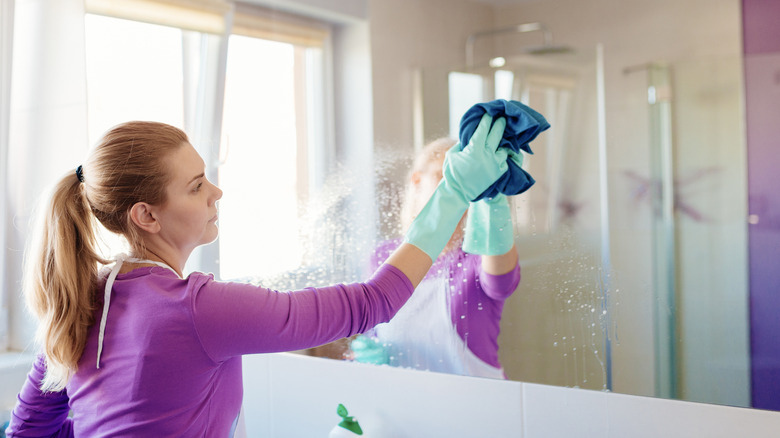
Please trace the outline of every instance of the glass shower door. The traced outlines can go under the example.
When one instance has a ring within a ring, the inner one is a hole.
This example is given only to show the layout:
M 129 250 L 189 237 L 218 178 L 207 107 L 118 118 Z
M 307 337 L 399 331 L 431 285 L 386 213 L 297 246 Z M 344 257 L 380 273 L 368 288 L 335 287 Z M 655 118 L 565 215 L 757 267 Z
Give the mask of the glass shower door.
M 639 159 L 620 158 L 623 168 L 610 184 L 620 198 L 613 210 L 618 226 L 628 229 L 626 236 L 636 244 L 618 248 L 614 272 L 634 271 L 635 275 L 629 280 L 631 294 L 640 296 L 652 313 L 646 313 L 644 332 L 623 345 L 616 366 L 625 370 L 632 361 L 642 360 L 653 365 L 646 376 L 652 379 L 652 396 L 749 407 L 749 342 L 747 316 L 746 200 L 744 142 L 740 126 L 741 106 L 738 87 L 740 72 L 740 60 L 730 57 L 711 57 L 666 64 L 652 63 L 626 68 L 620 80 L 627 91 L 626 122 L 635 128 L 627 148 Z M 616 391 L 627 392 L 627 385 L 617 385 Z

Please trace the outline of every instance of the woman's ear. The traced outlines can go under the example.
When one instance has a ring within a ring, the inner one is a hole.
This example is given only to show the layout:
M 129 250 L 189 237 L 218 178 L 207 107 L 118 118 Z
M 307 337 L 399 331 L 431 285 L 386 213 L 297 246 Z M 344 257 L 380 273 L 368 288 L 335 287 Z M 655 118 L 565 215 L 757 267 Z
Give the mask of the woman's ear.
M 160 229 L 160 225 L 156 218 L 151 205 L 144 202 L 138 202 L 131 207 L 130 216 L 133 223 L 142 230 L 149 233 L 157 233 Z

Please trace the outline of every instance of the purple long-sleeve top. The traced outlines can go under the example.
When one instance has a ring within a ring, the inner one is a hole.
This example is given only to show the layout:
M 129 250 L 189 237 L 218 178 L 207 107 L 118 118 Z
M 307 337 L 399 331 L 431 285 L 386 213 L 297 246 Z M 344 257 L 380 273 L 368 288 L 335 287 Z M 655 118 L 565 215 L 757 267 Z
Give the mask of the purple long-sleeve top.
M 63 391 L 44 394 L 38 389 L 46 367 L 41 356 L 37 359 L 19 395 L 8 430 L 9 436 L 21 437 L 36 436 L 228 436 L 238 415 L 243 397 L 241 355 L 296 350 L 316 346 L 366 331 L 377 324 L 389 321 L 412 293 L 411 281 L 400 271 L 391 265 L 382 265 L 367 282 L 282 292 L 242 283 L 218 282 L 210 274 L 194 273 L 182 280 L 167 268 L 143 267 L 118 276 L 113 286 L 99 370 L 96 366 L 99 323 L 93 324 L 77 370 Z M 99 298 L 95 316 L 99 322 L 103 305 Z
M 483 361 L 497 368 L 501 367 L 498 355 L 498 338 L 500 331 L 500 324 L 505 300 L 515 291 L 521 279 L 519 262 L 508 274 L 492 275 L 483 271 L 481 255 L 464 253 L 459 247 L 439 256 L 426 275 L 426 279 L 446 275 L 449 282 L 449 311 L 451 320 L 461 338 L 472 352 Z M 400 239 L 391 239 L 380 244 L 375 250 L 371 260 L 370 270 L 380 266 L 400 243 Z

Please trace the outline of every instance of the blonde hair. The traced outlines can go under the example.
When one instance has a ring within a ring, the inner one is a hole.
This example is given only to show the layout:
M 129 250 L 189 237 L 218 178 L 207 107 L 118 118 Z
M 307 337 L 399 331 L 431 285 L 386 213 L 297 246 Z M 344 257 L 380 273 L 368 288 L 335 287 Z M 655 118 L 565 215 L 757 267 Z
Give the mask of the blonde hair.
M 448 150 L 458 142 L 450 137 L 441 137 L 427 144 L 416 154 L 410 170 L 407 176 L 407 182 L 401 209 L 401 216 L 403 229 L 406 230 L 420 210 L 429 199 L 419 199 L 415 192 L 414 184 L 412 184 L 412 176 L 417 172 L 424 173 L 431 172 L 431 166 L 443 162 L 445 156 Z
M 137 201 L 159 206 L 165 202 L 165 188 L 169 181 L 169 169 L 166 157 L 188 141 L 186 134 L 174 126 L 153 122 L 127 122 L 108 130 L 82 167 L 83 183 L 74 171 L 69 172 L 56 183 L 45 207 L 41 212 L 33 234 L 37 238 L 31 242 L 26 255 L 23 288 L 28 308 L 40 322 L 35 336 L 46 357 L 46 373 L 41 385 L 43 391 L 61 391 L 75 372 L 85 346 L 89 328 L 94 322 L 99 265 L 108 263 L 98 252 L 96 226 L 98 222 L 111 232 L 124 236 L 135 253 L 143 254 L 145 249 L 140 233 L 131 220 L 129 211 Z

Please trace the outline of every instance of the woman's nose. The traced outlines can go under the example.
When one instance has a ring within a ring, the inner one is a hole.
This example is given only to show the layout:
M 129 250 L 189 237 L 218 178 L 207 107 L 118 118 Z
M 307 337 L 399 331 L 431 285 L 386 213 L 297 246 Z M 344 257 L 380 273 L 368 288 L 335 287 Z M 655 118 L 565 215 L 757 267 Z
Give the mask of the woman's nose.
M 212 185 L 214 189 L 214 198 L 213 196 L 214 202 L 215 202 L 221 199 L 223 195 L 223 191 L 216 185 L 212 183 Z

